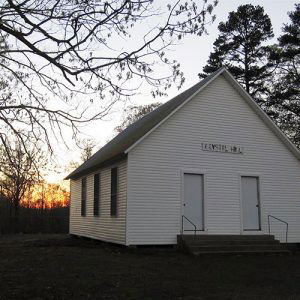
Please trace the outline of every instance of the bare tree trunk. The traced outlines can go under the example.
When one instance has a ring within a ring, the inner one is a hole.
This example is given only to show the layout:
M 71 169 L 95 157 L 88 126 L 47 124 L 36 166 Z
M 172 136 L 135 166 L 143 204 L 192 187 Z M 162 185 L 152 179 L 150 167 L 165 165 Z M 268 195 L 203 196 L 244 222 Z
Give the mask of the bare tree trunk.
M 19 233 L 19 202 L 18 200 L 14 200 L 14 233 Z
M 249 63 L 248 50 L 245 46 L 245 73 L 244 77 L 245 81 L 245 87 L 247 92 L 250 93 L 250 89 L 249 76 Z
M 10 233 L 14 232 L 14 220 L 12 212 L 13 210 L 13 203 L 11 199 L 9 201 L 9 231 Z

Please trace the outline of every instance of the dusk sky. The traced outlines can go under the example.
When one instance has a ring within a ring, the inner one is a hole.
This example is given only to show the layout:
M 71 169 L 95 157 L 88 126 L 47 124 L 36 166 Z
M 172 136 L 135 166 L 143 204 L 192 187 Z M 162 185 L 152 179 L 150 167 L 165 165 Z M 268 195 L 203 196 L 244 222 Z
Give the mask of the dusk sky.
M 180 62 L 181 68 L 184 72 L 186 80 L 182 89 L 179 92 L 175 87 L 169 90 L 168 96 L 154 99 L 151 96 L 146 86 L 142 86 L 138 96 L 134 96 L 131 100 L 126 103 L 125 106 L 132 104 L 144 104 L 159 101 L 164 103 L 175 95 L 195 84 L 199 80 L 197 74 L 202 71 L 203 66 L 205 65 L 209 55 L 213 48 L 213 43 L 218 35 L 218 31 L 217 27 L 220 21 L 226 21 L 230 11 L 235 11 L 239 5 L 247 4 L 260 5 L 264 7 L 265 11 L 271 19 L 275 36 L 273 42 L 275 43 L 277 38 L 281 33 L 281 28 L 284 23 L 288 23 L 289 19 L 287 13 L 294 9 L 295 0 L 255 0 L 250 1 L 234 0 L 220 0 L 218 6 L 215 8 L 216 20 L 212 25 L 207 26 L 208 35 L 203 35 L 200 37 L 189 37 L 182 40 L 181 44 L 173 47 L 169 55 Z M 122 112 L 124 108 L 124 104 L 120 104 L 113 109 L 112 113 L 107 116 L 104 121 L 96 121 L 88 125 L 81 128 L 83 133 L 81 138 L 88 138 L 94 140 L 97 144 L 97 150 L 112 138 L 115 134 L 114 129 L 120 122 L 122 116 Z M 57 153 L 55 159 L 60 166 L 66 165 L 71 161 L 79 160 L 80 150 L 76 148 L 74 143 L 70 137 L 66 139 L 69 149 L 62 145 L 54 145 L 54 149 Z M 63 168 L 59 174 L 52 172 L 48 176 L 48 181 L 60 181 L 67 175 L 67 171 L 63 172 Z M 66 136 L 68 135 L 66 130 Z

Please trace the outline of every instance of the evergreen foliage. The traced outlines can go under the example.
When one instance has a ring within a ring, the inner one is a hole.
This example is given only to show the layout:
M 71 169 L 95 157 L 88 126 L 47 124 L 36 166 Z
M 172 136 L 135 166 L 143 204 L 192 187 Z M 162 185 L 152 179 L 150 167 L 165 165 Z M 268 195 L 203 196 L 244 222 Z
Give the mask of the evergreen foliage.
M 268 105 L 269 113 L 281 128 L 291 139 L 300 148 L 300 3 L 295 6 L 295 11 L 289 13 L 290 20 L 290 24 L 284 24 L 283 29 L 283 34 L 279 37 L 277 46 L 273 47 L 273 52 L 271 58 L 278 64 L 277 73 L 274 80 L 273 90 L 269 97 L 267 105 Z
M 204 78 L 215 71 L 222 66 L 226 66 L 233 75 L 242 85 L 247 91 L 253 97 L 259 102 L 263 101 L 264 96 L 269 90 L 267 81 L 272 71 L 272 64 L 268 63 L 269 48 L 262 44 L 273 37 L 273 33 L 271 21 L 268 15 L 264 11 L 263 7 L 248 4 L 239 6 L 236 12 L 234 11 L 230 12 L 227 22 L 221 22 L 218 27 L 220 34 L 214 43 L 214 50 L 210 55 L 207 64 L 203 69 L 203 73 L 198 76 Z

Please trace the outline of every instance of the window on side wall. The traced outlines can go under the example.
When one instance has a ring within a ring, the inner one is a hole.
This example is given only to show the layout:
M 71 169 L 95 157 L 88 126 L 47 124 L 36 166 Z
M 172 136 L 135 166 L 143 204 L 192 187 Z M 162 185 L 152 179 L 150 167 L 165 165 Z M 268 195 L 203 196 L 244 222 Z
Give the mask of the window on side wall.
M 94 216 L 99 216 L 99 211 L 100 193 L 100 174 L 98 173 L 99 174 L 94 174 Z
M 81 216 L 85 216 L 86 214 L 86 203 L 87 187 L 87 180 L 85 176 L 83 179 L 82 177 L 81 186 Z
M 111 216 L 117 216 L 117 211 L 118 185 L 118 169 L 116 168 L 112 168 L 111 171 Z

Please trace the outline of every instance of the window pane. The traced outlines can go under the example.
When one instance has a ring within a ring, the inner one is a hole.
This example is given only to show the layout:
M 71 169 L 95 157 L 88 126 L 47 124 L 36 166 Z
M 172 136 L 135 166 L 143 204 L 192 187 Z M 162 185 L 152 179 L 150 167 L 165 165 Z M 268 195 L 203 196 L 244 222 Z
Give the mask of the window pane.
M 94 177 L 94 216 L 98 216 L 99 214 L 99 206 L 100 190 L 100 174 L 95 174 Z
M 82 178 L 81 187 L 81 216 L 85 216 L 86 214 L 86 188 L 87 190 L 86 183 L 86 178 Z
M 111 168 L 111 216 L 116 216 L 117 214 L 117 202 L 118 184 L 118 170 L 117 168 L 113 168 L 112 170 Z

